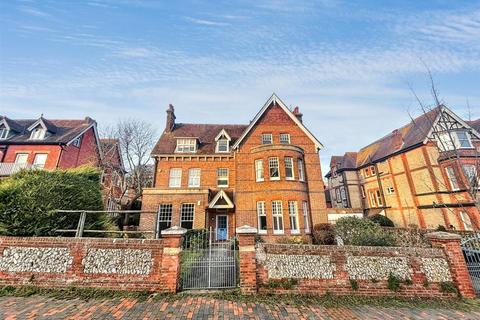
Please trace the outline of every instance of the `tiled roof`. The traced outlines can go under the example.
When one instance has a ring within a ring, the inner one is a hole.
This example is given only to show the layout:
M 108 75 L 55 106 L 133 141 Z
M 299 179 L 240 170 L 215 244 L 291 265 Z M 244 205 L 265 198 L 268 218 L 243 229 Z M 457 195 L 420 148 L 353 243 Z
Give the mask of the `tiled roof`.
M 356 166 L 361 167 L 394 154 L 408 149 L 422 143 L 427 137 L 434 122 L 437 117 L 441 107 L 438 107 L 414 119 L 408 124 L 398 129 L 392 131 L 391 133 L 384 137 L 361 149 L 358 153 L 356 161 Z
M 336 171 L 339 172 L 347 170 L 352 170 L 356 169 L 356 166 L 357 152 L 347 152 L 342 156 L 332 156 L 331 159 L 330 164 L 330 168 L 336 167 Z M 326 176 L 327 178 L 331 176 L 331 171 L 329 171 Z
M 467 121 L 468 124 L 474 129 L 478 132 L 480 132 L 480 118 L 472 121 Z
M 242 134 L 247 127 L 247 125 L 233 125 L 211 124 L 187 124 L 177 123 L 171 132 L 164 132 L 155 146 L 152 152 L 152 155 L 165 154 L 171 154 L 175 153 L 176 143 L 176 138 L 185 138 L 187 137 L 198 138 L 197 154 L 214 154 L 216 145 L 215 138 L 223 128 L 231 138 L 230 145 L 231 147 Z
M 47 128 L 49 134 L 42 140 L 30 140 L 30 133 L 27 129 L 40 119 L 15 119 L 15 120 L 5 117 L 1 117 L 0 120 L 5 120 L 13 132 L 13 133 L 8 139 L 0 141 L 0 144 L 64 144 L 69 142 L 90 126 L 96 122 L 88 117 L 82 120 L 54 120 L 41 118 L 41 119 Z

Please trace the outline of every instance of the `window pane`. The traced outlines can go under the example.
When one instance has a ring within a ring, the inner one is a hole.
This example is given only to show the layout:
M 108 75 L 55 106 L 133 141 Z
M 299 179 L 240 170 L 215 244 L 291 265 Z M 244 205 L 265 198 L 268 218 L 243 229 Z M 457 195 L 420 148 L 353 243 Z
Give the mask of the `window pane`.
M 456 132 L 457 138 L 458 138 L 459 148 L 471 148 L 472 146 L 468 137 L 468 133 L 463 131 L 458 131 L 460 132 Z
M 270 178 L 278 178 L 280 177 L 279 172 L 279 167 L 278 158 L 274 157 L 276 158 L 269 158 L 269 166 Z
M 455 172 L 453 168 L 453 167 L 450 166 L 446 168 L 447 175 L 449 179 L 452 189 L 453 190 L 458 190 L 459 188 L 458 181 L 456 177 Z
M 265 202 L 257 202 L 257 206 L 258 222 L 259 233 L 266 233 L 267 231 L 267 222 L 265 208 Z
M 479 178 L 477 175 L 477 171 L 475 165 L 462 165 L 462 168 L 467 179 L 471 187 L 477 187 L 478 182 Z
M 191 168 L 193 169 L 189 169 L 189 187 L 200 187 L 200 178 L 201 172 L 199 168 Z
M 283 217 L 282 202 L 280 201 L 273 201 L 272 203 L 272 207 L 273 225 L 274 233 L 283 233 Z
M 194 214 L 194 204 L 182 204 L 181 211 L 181 226 L 182 228 L 191 229 L 193 228 Z
M 226 168 L 218 168 L 217 171 L 217 186 L 220 187 L 228 187 L 228 169 Z
M 290 134 L 280 134 L 280 143 L 283 144 L 290 144 Z
M 310 231 L 310 225 L 309 216 L 308 205 L 307 201 L 303 201 L 303 211 L 304 223 L 305 233 L 309 233 Z
M 299 179 L 300 181 L 304 181 L 305 180 L 304 173 L 303 160 L 299 159 L 298 160 L 298 167 Z
M 295 201 L 289 201 L 288 204 L 289 210 L 289 214 L 291 230 L 292 233 L 297 233 L 299 232 L 298 219 L 298 215 L 297 202 Z
M 164 230 L 169 228 L 171 227 L 172 215 L 172 204 L 161 204 L 159 208 L 158 215 L 158 225 L 160 230 Z
M 262 144 L 272 144 L 272 134 L 262 134 Z
M 43 169 L 45 165 L 47 158 L 48 155 L 46 154 L 36 154 L 34 159 L 34 163 L 33 164 L 35 168 Z
M 294 179 L 293 166 L 293 159 L 289 157 L 285 158 L 285 175 L 287 179 Z
M 255 167 L 256 181 L 263 181 L 264 179 L 263 162 L 263 160 L 256 160 L 255 163 Z
M 169 170 L 171 171 L 170 172 L 169 187 L 180 187 L 181 185 L 181 183 L 182 169 L 178 168 L 173 168 Z

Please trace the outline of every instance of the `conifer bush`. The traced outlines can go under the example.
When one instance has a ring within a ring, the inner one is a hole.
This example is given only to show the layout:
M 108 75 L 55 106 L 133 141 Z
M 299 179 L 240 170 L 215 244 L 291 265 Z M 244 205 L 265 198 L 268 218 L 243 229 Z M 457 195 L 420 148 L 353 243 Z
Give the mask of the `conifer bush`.
M 364 219 L 352 217 L 345 217 L 337 220 L 335 227 L 335 231 L 336 235 L 341 237 L 345 245 L 368 246 L 394 246 L 395 242 L 393 237 L 390 233 L 386 233 L 380 225 L 368 219 Z
M 100 173 L 97 169 L 90 167 L 82 167 L 77 169 L 48 171 L 44 170 L 24 170 L 6 179 L 0 181 L 0 234 L 12 236 L 59 236 L 55 229 L 76 229 L 79 217 L 77 213 L 60 213 L 56 210 L 103 210 L 102 198 L 100 188 Z M 115 227 L 106 214 L 87 214 L 85 229 L 106 230 L 111 230 Z M 72 236 L 75 234 L 62 234 L 68 236 Z

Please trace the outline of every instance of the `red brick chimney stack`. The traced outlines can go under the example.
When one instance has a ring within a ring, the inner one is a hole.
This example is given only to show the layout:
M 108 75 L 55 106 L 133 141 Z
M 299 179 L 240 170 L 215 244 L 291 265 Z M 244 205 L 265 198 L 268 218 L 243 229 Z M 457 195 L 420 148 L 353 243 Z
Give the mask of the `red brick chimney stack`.
M 303 122 L 303 118 L 302 120 L 303 115 L 304 114 L 300 113 L 299 108 L 300 107 L 296 106 L 293 111 L 293 113 L 297 118 L 300 122 Z
M 169 106 L 166 112 L 167 112 L 166 126 L 165 131 L 167 132 L 171 132 L 173 129 L 175 125 L 175 120 L 176 118 L 174 112 L 174 106 L 171 104 L 169 104 Z

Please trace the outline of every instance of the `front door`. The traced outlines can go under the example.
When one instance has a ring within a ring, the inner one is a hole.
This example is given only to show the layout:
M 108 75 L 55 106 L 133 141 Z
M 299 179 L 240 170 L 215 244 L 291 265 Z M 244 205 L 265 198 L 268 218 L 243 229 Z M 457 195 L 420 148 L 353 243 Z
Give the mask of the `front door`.
M 217 215 L 216 218 L 216 240 L 219 241 L 224 241 L 228 239 L 228 216 L 226 215 Z

